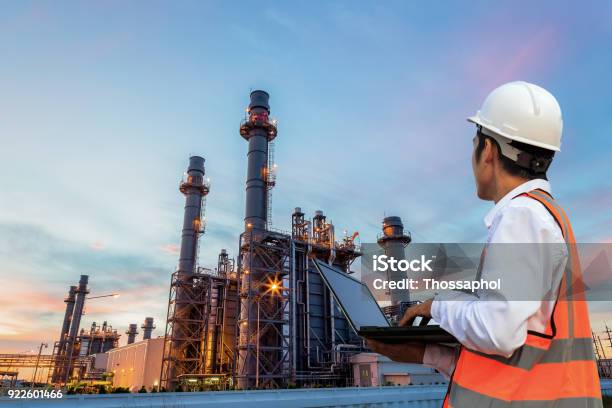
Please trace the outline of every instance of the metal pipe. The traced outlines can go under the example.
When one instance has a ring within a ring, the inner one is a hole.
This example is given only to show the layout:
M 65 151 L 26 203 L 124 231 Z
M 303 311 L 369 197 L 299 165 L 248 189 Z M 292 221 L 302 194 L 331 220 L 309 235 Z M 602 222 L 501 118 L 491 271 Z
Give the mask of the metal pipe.
M 295 241 L 292 239 L 290 243 L 290 289 L 291 297 L 290 302 L 291 324 L 290 338 L 293 339 L 292 344 L 292 359 L 291 364 L 292 368 L 291 373 L 293 382 L 295 379 L 296 368 L 297 360 L 297 345 L 295 340 L 297 336 L 297 331 L 296 323 L 297 317 L 297 298 L 298 294 L 297 287 L 295 258 L 296 254 Z
M 31 389 L 33 389 L 36 379 L 38 369 L 43 347 L 46 348 L 48 347 L 48 344 L 44 343 L 41 343 L 39 349 L 36 361 L 35 368 L 33 375 L 31 387 Z

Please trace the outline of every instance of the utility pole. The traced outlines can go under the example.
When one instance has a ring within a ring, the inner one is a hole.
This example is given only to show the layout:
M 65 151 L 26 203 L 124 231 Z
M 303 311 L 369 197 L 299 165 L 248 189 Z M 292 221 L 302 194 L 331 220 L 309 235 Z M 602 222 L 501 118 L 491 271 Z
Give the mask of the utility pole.
M 602 344 L 601 339 L 598 335 L 597 337 L 597 341 L 598 340 L 601 351 L 601 352 L 603 359 L 605 359 L 607 358 L 606 355 L 604 348 Z
M 39 363 L 42 352 L 43 347 L 47 349 L 48 345 L 47 343 L 41 343 L 39 349 L 37 358 L 35 368 L 31 385 L 31 389 L 33 389 L 36 379 Z
M 611 348 L 612 346 L 612 342 L 611 331 L 608 327 L 606 323 L 606 334 L 607 334 L 610 345 Z
M 598 360 L 602 359 L 601 358 L 599 347 L 598 343 L 596 339 L 595 333 L 591 330 L 594 348 L 595 353 L 597 361 Z

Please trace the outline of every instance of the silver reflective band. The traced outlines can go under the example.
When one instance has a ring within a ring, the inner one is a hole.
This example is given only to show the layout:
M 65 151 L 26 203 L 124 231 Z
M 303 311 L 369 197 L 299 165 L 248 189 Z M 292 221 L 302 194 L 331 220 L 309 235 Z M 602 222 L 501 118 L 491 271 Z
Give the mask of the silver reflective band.
M 494 360 L 507 365 L 528 370 L 532 368 L 535 364 L 550 363 L 556 363 L 570 361 L 585 361 L 594 360 L 594 354 L 592 344 L 592 338 L 587 338 L 552 339 L 549 349 L 542 349 L 528 345 L 524 345 L 516 350 L 511 357 L 507 358 L 495 355 L 491 355 L 468 349 L 466 351 Z
M 603 408 L 602 399 L 588 397 L 576 398 L 564 398 L 553 400 L 537 400 L 515 401 L 507 401 L 494 398 L 466 389 L 452 382 L 449 398 L 450 404 L 453 408 Z M 546 387 L 546 384 L 541 385 Z

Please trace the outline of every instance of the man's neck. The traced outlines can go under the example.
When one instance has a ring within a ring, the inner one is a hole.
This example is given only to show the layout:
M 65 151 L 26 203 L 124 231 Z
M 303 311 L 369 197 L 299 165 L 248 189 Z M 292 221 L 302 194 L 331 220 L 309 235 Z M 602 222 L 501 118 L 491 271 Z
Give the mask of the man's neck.
M 530 180 L 524 178 L 512 176 L 504 176 L 499 178 L 496 187 L 496 191 L 493 200 L 496 204 L 511 191 L 517 187 Z

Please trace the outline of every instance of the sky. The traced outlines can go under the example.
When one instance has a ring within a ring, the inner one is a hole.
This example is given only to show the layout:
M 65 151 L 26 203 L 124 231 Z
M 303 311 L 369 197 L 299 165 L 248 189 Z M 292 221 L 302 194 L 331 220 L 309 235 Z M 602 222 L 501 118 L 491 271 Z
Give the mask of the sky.
M 339 230 L 359 231 L 361 242 L 375 242 L 384 215 L 400 215 L 415 242 L 484 242 L 486 232 L 482 218 L 492 204 L 476 199 L 470 163 L 474 127 L 465 121 L 493 88 L 511 80 L 524 80 L 541 85 L 556 95 L 564 114 L 563 146 L 549 172 L 555 198 L 567 209 L 579 242 L 612 242 L 612 4 L 601 0 L 576 4 L 554 1 L 471 2 L 339 1 L 282 2 L 278 1 L 140 1 L 2 2 L 0 12 L 0 353 L 29 351 L 42 341 L 53 343 L 58 337 L 68 287 L 77 283 L 81 274 L 90 275 L 91 296 L 120 292 L 120 297 L 88 301 L 82 327 L 106 320 L 122 334 L 129 324 L 153 315 L 157 323 L 155 334 L 163 334 L 170 277 L 177 264 L 184 200 L 177 188 L 191 154 L 203 155 L 212 186 L 206 204 L 207 226 L 200 248 L 200 266 L 213 267 L 221 247 L 235 257 L 243 219 L 247 145 L 237 132 L 252 89 L 268 90 L 272 114 L 280 123 L 274 151 L 279 173 L 273 195 L 274 227 L 289 230 L 293 207 L 300 206 L 309 215 L 322 208 Z M 612 310 L 609 303 L 592 304 L 593 327 L 600 331 Z

